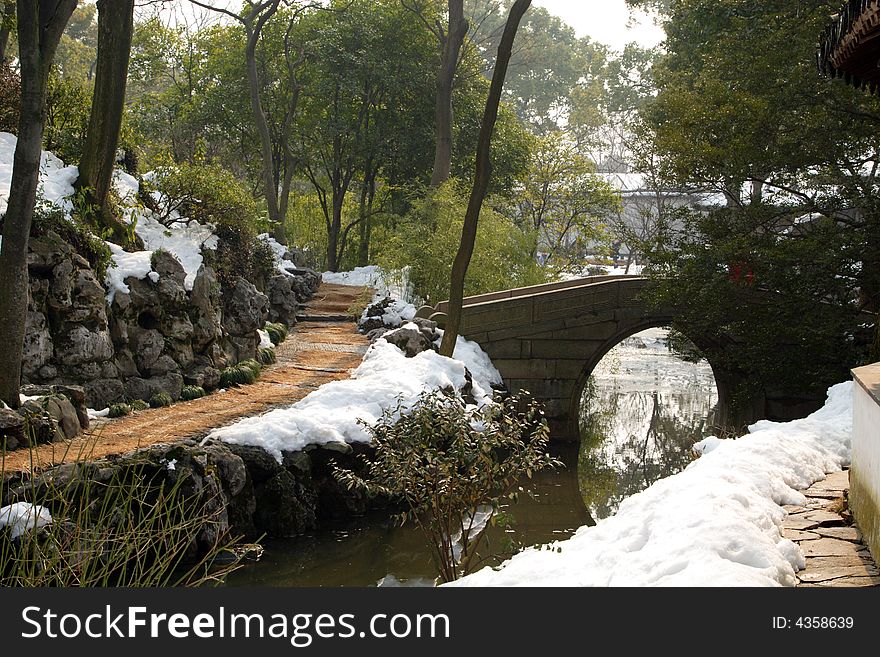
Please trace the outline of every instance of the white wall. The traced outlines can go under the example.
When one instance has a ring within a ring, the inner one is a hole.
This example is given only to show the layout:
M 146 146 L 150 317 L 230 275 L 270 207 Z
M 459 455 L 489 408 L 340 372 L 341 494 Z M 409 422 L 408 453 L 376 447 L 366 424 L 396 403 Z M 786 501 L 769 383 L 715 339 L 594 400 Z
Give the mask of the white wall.
M 870 549 L 876 560 L 880 560 L 880 363 L 853 370 L 854 380 L 852 462 L 850 474 L 850 486 L 849 505 Z

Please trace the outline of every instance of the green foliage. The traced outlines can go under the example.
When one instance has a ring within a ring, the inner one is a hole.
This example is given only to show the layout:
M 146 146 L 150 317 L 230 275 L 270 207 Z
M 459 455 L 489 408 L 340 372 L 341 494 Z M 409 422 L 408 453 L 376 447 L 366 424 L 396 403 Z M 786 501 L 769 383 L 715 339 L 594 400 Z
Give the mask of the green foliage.
M 143 400 L 135 399 L 136 400 L 131 400 L 128 404 L 133 412 L 141 411 L 150 408 L 149 403 Z
M 516 500 L 515 488 L 520 481 L 543 469 L 560 465 L 547 451 L 549 430 L 539 405 L 523 396 L 509 398 L 502 403 L 479 410 L 468 409 L 460 396 L 427 390 L 412 409 L 397 408 L 386 411 L 375 426 L 369 428 L 375 448 L 375 457 L 367 462 L 364 476 L 337 467 L 333 473 L 344 486 L 371 494 L 402 499 L 408 508 L 402 519 L 414 521 L 423 532 L 442 581 L 448 582 L 473 572 L 482 563 L 478 549 L 484 536 L 484 529 L 505 502 Z M 485 431 L 474 430 L 475 421 L 484 423 Z
M 110 406 L 109 409 L 108 417 L 113 418 L 117 418 L 129 415 L 132 411 L 132 407 L 128 404 L 124 403 L 118 403 Z
M 276 354 L 274 348 L 260 348 L 258 352 L 258 360 L 260 364 L 264 366 L 272 364 L 276 362 Z
M 131 587 L 199 586 L 222 581 L 225 576 L 239 567 L 239 559 L 216 561 L 220 555 L 235 554 L 230 537 L 223 535 L 199 558 L 194 558 L 194 542 L 208 532 L 216 532 L 220 520 L 216 512 L 224 505 L 192 485 L 193 473 L 183 471 L 170 477 L 162 467 L 158 472 L 148 464 L 120 468 L 97 481 L 95 465 L 79 460 L 68 464 L 67 476 L 38 476 L 28 479 L 0 468 L 0 500 L 6 500 L 15 482 L 14 495 L 50 512 L 54 521 L 38 530 L 26 530 L 18 539 L 11 540 L 8 531 L 0 529 L 0 587 Z
M 150 398 L 149 402 L 150 408 L 159 408 L 171 406 L 174 402 L 170 394 L 166 392 L 160 392 L 155 394 Z
M 656 304 L 679 308 L 678 329 L 690 337 L 706 339 L 704 351 L 713 365 L 737 374 L 745 382 L 738 398 L 778 388 L 821 395 L 830 384 L 848 377 L 847 369 L 861 362 L 873 322 L 858 312 L 880 310 L 880 181 L 876 164 L 880 159 L 880 100 L 837 81 L 822 80 L 815 66 L 816 38 L 840 3 L 824 2 L 791 5 L 750 0 L 683 0 L 662 6 L 667 34 L 666 52 L 654 67 L 658 93 L 641 111 L 645 127 L 642 160 L 658 171 L 664 187 L 708 190 L 724 196 L 727 204 L 698 213 L 679 211 L 664 218 L 665 227 L 646 244 L 657 284 L 652 296 Z
M 606 227 L 610 216 L 621 208 L 620 197 L 610 184 L 595 174 L 595 166 L 577 145 L 561 134 L 553 133 L 537 140 L 530 167 L 510 205 L 509 213 L 513 215 L 523 230 L 536 233 L 539 237 L 537 248 L 544 256 L 543 264 L 556 272 L 580 270 L 586 263 L 586 258 L 610 240 Z
M 267 322 L 264 327 L 264 329 L 269 335 L 270 339 L 275 346 L 279 345 L 287 338 L 288 332 L 287 326 L 282 323 Z
M 410 267 L 410 279 L 417 295 L 433 304 L 447 297 L 452 263 L 459 246 L 467 201 L 454 179 L 424 198 L 414 200 L 410 210 L 381 247 L 380 264 L 387 270 L 397 270 Z M 547 275 L 532 257 L 536 246 L 535 235 L 525 233 L 510 221 L 487 206 L 481 213 L 474 256 L 469 266 L 465 283 L 465 294 L 469 295 L 547 282 Z
M 0 131 L 16 134 L 18 130 L 19 113 L 21 89 L 21 81 L 19 75 L 8 62 L 0 62 Z
M 220 382 L 220 386 L 224 388 L 235 386 L 253 384 L 257 379 L 261 370 L 261 366 L 259 362 L 249 359 L 232 366 L 228 367 L 221 371 Z
M 194 222 L 213 226 L 219 239 L 218 248 L 209 256 L 222 285 L 231 285 L 240 275 L 263 286 L 274 270 L 274 257 L 269 246 L 255 236 L 268 229 L 266 217 L 250 193 L 233 173 L 219 166 L 204 164 L 181 164 L 160 169 L 150 183 L 151 188 L 161 192 L 162 196 L 155 208 L 160 222 L 167 226 L 182 222 Z
M 96 274 L 98 280 L 103 281 L 107 270 L 111 262 L 112 254 L 105 242 L 97 237 L 89 226 L 75 216 L 71 217 L 65 213 L 63 209 L 44 200 L 40 200 L 35 208 L 31 230 L 31 238 L 38 238 L 46 236 L 50 231 L 56 233 L 65 241 L 73 246 L 78 254 L 86 259 Z
M 45 135 L 46 149 L 52 152 L 66 163 L 78 163 L 82 155 L 89 123 L 92 95 L 91 87 L 87 82 L 61 75 L 57 69 L 53 68 L 49 81 L 47 93 Z
M 198 386 L 189 385 L 182 387 L 181 396 L 181 401 L 189 401 L 201 398 L 207 395 L 203 387 Z

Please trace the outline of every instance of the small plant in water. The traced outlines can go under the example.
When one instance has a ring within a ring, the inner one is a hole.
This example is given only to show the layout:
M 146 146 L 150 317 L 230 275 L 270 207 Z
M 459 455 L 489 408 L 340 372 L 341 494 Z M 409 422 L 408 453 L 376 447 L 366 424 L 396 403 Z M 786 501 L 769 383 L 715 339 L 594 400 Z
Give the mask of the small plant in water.
M 84 450 L 59 469 L 40 475 L 5 471 L 5 462 L 0 463 L 0 587 L 105 587 L 199 586 L 210 583 L 221 583 L 226 575 L 239 567 L 244 554 L 229 533 L 220 530 L 222 503 L 211 493 L 194 486 L 191 472 L 169 472 L 146 461 L 115 469 L 98 467 Z
M 485 537 L 485 527 L 499 519 L 499 511 L 503 502 L 517 500 L 517 483 L 542 469 L 561 465 L 547 451 L 549 430 L 540 406 L 522 393 L 497 404 L 478 409 L 467 407 L 460 396 L 431 390 L 423 394 L 412 409 L 395 408 L 387 411 L 375 426 L 370 427 L 376 456 L 365 463 L 364 475 L 336 467 L 334 474 L 347 489 L 401 499 L 407 508 L 400 519 L 414 521 L 424 534 L 442 582 L 448 582 L 471 573 L 486 560 L 477 552 Z

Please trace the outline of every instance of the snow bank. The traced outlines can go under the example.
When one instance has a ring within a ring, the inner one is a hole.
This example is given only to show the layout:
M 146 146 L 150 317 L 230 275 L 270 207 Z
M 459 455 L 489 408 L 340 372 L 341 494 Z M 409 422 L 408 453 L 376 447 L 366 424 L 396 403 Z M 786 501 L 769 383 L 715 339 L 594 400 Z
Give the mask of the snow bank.
M 370 347 L 361 364 L 352 374 L 352 378 L 323 385 L 296 404 L 255 417 L 247 418 L 227 427 L 212 431 L 208 437 L 233 444 L 258 446 L 264 448 L 280 462 L 284 451 L 296 451 L 313 444 L 370 442 L 370 434 L 360 421 L 373 426 L 386 410 L 394 408 L 400 400 L 404 408 L 411 406 L 424 390 L 447 388 L 460 389 L 466 385 L 465 366 L 473 373 L 474 397 L 481 403 L 491 402 L 491 384 L 500 382 L 500 377 L 485 354 L 477 346 L 460 338 L 454 359 L 443 357 L 433 351 L 423 352 L 412 358 L 406 358 L 403 352 L 382 338 Z
M 57 205 L 69 213 L 73 206 L 67 198 L 75 192 L 73 186 L 79 174 L 77 166 L 65 166 L 64 162 L 51 153 L 44 150 L 41 157 L 38 190 L 38 198 Z M 0 215 L 5 214 L 7 208 L 13 168 L 15 150 L 17 139 L 14 135 L 4 132 L 0 132 Z
M 351 271 L 347 272 L 326 272 L 322 273 L 322 281 L 326 283 L 333 284 L 355 286 L 367 286 L 377 288 L 387 288 L 384 273 L 382 269 L 374 264 L 366 267 L 358 267 Z
M 275 346 L 271 339 L 269 333 L 266 331 L 258 328 L 257 332 L 260 339 L 259 349 L 270 348 L 275 348 Z
M 127 209 L 123 217 L 129 224 L 134 223 L 134 231 L 144 242 L 145 252 L 127 253 L 117 246 L 111 245 L 112 263 L 107 272 L 108 303 L 112 303 L 117 292 L 128 292 L 129 288 L 123 282 L 129 275 L 141 279 L 151 275 L 151 280 L 158 281 L 158 274 L 152 271 L 149 263 L 153 252 L 160 249 L 171 252 L 181 263 L 186 273 L 185 288 L 191 290 L 197 273 L 203 261 L 201 253 L 202 248 L 214 249 L 217 245 L 217 238 L 211 227 L 192 222 L 188 224 L 184 222 L 167 227 L 160 223 L 151 212 L 137 204 L 139 184 L 136 178 L 118 169 L 114 173 L 114 186 Z M 71 213 L 72 205 L 69 197 L 74 193 L 74 186 L 79 174 L 77 166 L 68 166 L 51 152 L 43 151 L 41 160 L 38 198 L 59 207 L 66 213 Z M 6 211 L 12 174 L 16 136 L 0 131 L 0 216 Z M 180 219 L 179 214 L 171 219 Z
M 581 527 L 571 539 L 524 551 L 495 570 L 487 568 L 450 585 L 465 586 L 791 586 L 796 583 L 795 572 L 805 566 L 803 554 L 794 543 L 781 537 L 781 526 L 787 514 L 780 504 L 805 504 L 805 498 L 799 491 L 848 464 L 852 427 L 852 383 L 844 383 L 830 388 L 825 407 L 806 418 L 787 423 L 759 422 L 749 428 L 750 433 L 736 440 L 707 439 L 699 445 L 703 455 L 683 472 L 660 481 L 623 502 L 617 514 L 591 528 Z
M 129 223 L 134 222 L 135 233 L 142 239 L 147 254 L 162 249 L 173 254 L 182 265 L 186 273 L 184 284 L 186 290 L 191 291 L 198 271 L 204 261 L 201 252 L 203 248 L 216 249 L 218 239 L 213 231 L 213 227 L 193 222 L 186 222 L 177 212 L 173 212 L 170 219 L 177 222 L 167 226 L 159 222 L 149 210 L 141 209 L 135 205 L 139 189 L 139 181 L 123 171 L 116 170 L 114 174 L 114 185 L 121 198 L 132 207 L 123 217 Z M 114 254 L 114 262 L 120 265 L 118 257 Z
M 10 530 L 10 535 L 12 539 L 18 538 L 29 529 L 38 529 L 52 523 L 52 518 L 50 512 L 42 506 L 37 506 L 24 502 L 20 502 L 0 508 L 0 530 L 8 526 Z

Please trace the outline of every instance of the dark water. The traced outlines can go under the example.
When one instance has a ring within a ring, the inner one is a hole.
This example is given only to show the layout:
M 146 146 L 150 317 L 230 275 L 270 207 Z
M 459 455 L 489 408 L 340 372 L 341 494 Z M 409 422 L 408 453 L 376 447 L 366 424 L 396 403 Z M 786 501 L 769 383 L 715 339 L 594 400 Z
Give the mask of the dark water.
M 679 471 L 691 461 L 691 445 L 704 436 L 717 395 L 709 366 L 686 363 L 668 354 L 662 342 L 665 332 L 653 329 L 624 342 L 603 359 L 585 393 L 582 408 L 583 439 L 580 445 L 554 446 L 554 452 L 566 465 L 558 471 L 538 473 L 518 502 L 503 509 L 513 518 L 512 524 L 488 528 L 489 553 L 496 556 L 486 564 L 499 563 L 517 547 L 551 542 L 569 537 L 577 528 L 613 514 L 622 500 L 663 477 Z M 412 525 L 399 526 L 386 517 L 374 516 L 326 525 L 319 532 L 295 539 L 267 541 L 263 559 L 231 575 L 229 585 L 312 586 L 375 586 L 384 578 L 383 584 L 431 585 L 436 573 L 421 533 Z

